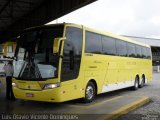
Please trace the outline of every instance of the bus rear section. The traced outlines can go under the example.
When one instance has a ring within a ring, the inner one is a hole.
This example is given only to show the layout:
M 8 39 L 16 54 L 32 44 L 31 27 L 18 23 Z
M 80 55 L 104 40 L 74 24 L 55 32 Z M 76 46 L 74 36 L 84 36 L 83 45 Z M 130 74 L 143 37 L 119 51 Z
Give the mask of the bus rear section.
M 85 36 L 85 56 L 86 65 L 85 67 L 87 72 L 86 72 L 85 76 L 87 80 L 95 81 L 96 82 L 97 90 L 97 94 L 103 93 L 120 89 L 124 88 L 131 87 L 134 89 L 142 88 L 143 86 L 152 80 L 152 64 L 151 51 L 150 46 L 139 43 L 126 38 L 114 35 L 110 33 L 106 35 L 96 31 L 90 29 L 86 29 Z

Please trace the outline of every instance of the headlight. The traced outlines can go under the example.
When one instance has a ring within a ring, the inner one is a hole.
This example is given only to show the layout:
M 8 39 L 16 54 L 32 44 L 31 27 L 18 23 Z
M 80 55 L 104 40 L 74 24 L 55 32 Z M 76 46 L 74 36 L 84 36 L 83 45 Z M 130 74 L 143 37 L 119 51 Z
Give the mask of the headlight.
M 18 87 L 16 83 L 13 82 L 12 85 L 14 87 Z
M 57 83 L 53 84 L 48 84 L 44 85 L 44 88 L 42 89 L 52 89 L 60 86 L 60 83 Z

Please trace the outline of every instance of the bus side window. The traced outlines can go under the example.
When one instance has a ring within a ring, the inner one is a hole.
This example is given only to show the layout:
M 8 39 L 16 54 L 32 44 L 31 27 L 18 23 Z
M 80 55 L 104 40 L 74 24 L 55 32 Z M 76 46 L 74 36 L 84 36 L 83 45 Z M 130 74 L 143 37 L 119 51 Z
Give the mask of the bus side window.
M 102 54 L 102 48 L 101 35 L 99 34 L 87 31 L 86 30 L 86 34 L 85 38 L 86 36 L 85 47 L 85 52 L 87 53 Z
M 151 52 L 150 48 L 146 48 L 147 54 L 147 59 L 151 59 Z
M 125 41 L 120 40 L 116 40 L 116 45 L 117 55 L 120 56 L 127 56 L 127 45 Z
M 136 45 L 136 49 L 134 50 L 136 50 L 136 54 L 137 58 L 142 58 L 141 47 L 142 46 Z
M 127 45 L 128 56 L 131 57 L 136 57 L 135 44 L 131 43 L 128 42 Z
M 116 55 L 116 44 L 115 39 L 110 37 L 104 36 L 102 36 L 102 44 L 103 54 L 110 55 Z
M 142 46 L 141 48 L 142 54 L 142 58 L 145 58 L 143 59 L 147 58 L 147 52 L 146 48 Z

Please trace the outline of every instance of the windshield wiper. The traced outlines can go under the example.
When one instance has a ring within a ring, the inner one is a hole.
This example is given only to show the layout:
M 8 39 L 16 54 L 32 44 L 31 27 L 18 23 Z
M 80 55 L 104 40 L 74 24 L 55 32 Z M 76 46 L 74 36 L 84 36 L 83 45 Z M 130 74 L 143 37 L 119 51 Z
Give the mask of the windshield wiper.
M 33 54 L 31 49 L 27 50 L 28 52 L 28 58 L 23 59 L 27 62 L 24 62 L 19 74 L 18 78 L 23 79 L 37 79 L 41 78 L 42 80 L 42 77 L 38 67 L 36 64 L 35 62 L 34 64 L 34 59 Z M 28 59 L 27 61 L 25 60 Z

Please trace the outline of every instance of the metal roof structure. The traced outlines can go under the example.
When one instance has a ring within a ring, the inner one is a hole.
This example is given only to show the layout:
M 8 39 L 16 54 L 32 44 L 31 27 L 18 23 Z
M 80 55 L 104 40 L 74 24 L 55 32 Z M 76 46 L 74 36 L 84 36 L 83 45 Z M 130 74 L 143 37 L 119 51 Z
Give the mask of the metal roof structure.
M 13 37 L 23 30 L 24 29 L 28 27 L 40 25 L 42 25 L 46 23 L 56 19 L 64 15 L 77 9 L 93 2 L 97 0 L 1 0 L 0 3 L 0 41 L 1 43 Z
M 131 38 L 131 39 L 144 44 L 147 44 L 153 47 L 160 47 L 160 39 L 150 38 L 143 37 L 129 36 L 124 36 L 130 38 Z

